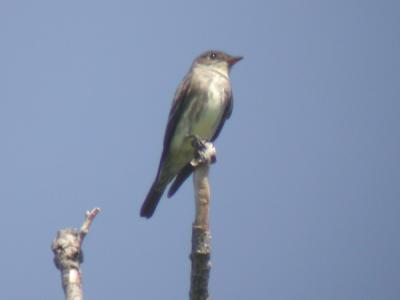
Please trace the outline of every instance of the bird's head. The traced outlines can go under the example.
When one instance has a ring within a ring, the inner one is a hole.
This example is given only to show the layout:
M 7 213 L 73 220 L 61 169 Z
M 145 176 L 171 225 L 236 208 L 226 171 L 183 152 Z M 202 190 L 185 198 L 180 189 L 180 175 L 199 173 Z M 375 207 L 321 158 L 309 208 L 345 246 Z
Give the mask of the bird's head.
M 224 73 L 228 73 L 231 67 L 239 61 L 243 59 L 243 57 L 241 56 L 232 56 L 225 53 L 221 51 L 214 50 L 210 50 L 205 52 L 196 58 L 194 62 L 194 66 L 199 65 L 205 66 L 209 66 L 217 69 Z

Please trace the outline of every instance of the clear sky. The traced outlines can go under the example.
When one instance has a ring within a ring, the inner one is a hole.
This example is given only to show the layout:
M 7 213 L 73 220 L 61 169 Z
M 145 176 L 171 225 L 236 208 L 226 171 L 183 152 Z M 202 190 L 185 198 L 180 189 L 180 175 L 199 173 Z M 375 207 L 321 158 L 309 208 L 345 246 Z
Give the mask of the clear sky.
M 213 249 L 210 288 L 213 299 L 337 300 L 400 299 L 400 1 L 297 1 L 293 0 L 251 1 L 29 1 L 1 0 L 0 5 L 0 166 L 1 299 L 63 299 L 60 277 L 52 262 L 50 244 L 59 228 L 80 226 L 85 211 L 97 206 L 102 208 L 85 243 L 84 284 L 86 299 L 188 299 L 190 265 L 189 254 L 194 205 L 191 181 L 187 182 L 172 199 L 163 198 L 153 218 L 147 221 L 139 217 L 139 209 L 156 173 L 168 112 L 176 87 L 198 54 L 211 48 L 246 57 L 231 70 L 235 111 L 217 140 L 218 162 L 211 169 L 212 200 L 211 221 Z

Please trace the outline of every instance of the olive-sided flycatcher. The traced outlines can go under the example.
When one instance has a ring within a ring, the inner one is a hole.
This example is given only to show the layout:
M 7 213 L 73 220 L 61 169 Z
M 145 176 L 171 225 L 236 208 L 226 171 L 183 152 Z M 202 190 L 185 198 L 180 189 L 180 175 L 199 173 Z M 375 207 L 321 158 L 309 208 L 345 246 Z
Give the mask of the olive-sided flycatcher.
M 207 51 L 195 59 L 188 74 L 184 77 L 177 90 L 170 110 L 167 127 L 165 133 L 162 153 L 156 178 L 141 208 L 140 216 L 149 218 L 153 215 L 154 211 L 168 184 L 174 180 L 168 192 L 168 197 L 172 196 L 193 171 L 190 161 L 194 158 L 195 150 L 191 143 L 193 136 L 208 141 L 214 141 L 220 133 L 226 119 L 230 117 L 233 107 L 231 86 L 229 76 L 229 72 L 232 66 L 243 58 L 229 55 L 220 51 Z

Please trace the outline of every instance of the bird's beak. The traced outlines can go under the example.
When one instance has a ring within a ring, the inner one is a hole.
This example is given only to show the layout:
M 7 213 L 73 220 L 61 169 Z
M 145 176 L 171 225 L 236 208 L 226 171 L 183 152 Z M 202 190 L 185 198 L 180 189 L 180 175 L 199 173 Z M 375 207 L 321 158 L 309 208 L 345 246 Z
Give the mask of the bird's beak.
M 231 56 L 227 61 L 229 65 L 229 66 L 233 66 L 235 64 L 239 61 L 243 59 L 243 57 L 241 56 Z

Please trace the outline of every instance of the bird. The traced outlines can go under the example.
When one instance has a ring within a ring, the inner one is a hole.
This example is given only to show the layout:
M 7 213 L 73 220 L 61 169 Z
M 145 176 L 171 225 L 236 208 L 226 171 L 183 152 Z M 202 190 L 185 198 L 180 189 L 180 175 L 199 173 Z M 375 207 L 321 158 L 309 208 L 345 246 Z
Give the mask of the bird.
M 218 50 L 208 50 L 197 57 L 193 62 L 190 69 L 177 88 L 169 113 L 167 125 L 164 136 L 163 149 L 156 177 L 141 207 L 140 216 L 147 218 L 152 217 L 158 204 L 168 185 L 172 182 L 168 192 L 168 198 L 173 196 L 186 179 L 191 175 L 195 168 L 189 162 L 194 158 L 195 150 L 191 142 L 193 137 L 212 142 L 218 137 L 226 120 L 232 115 L 233 103 L 232 90 L 229 76 L 232 66 L 244 58 L 240 56 L 232 56 Z

